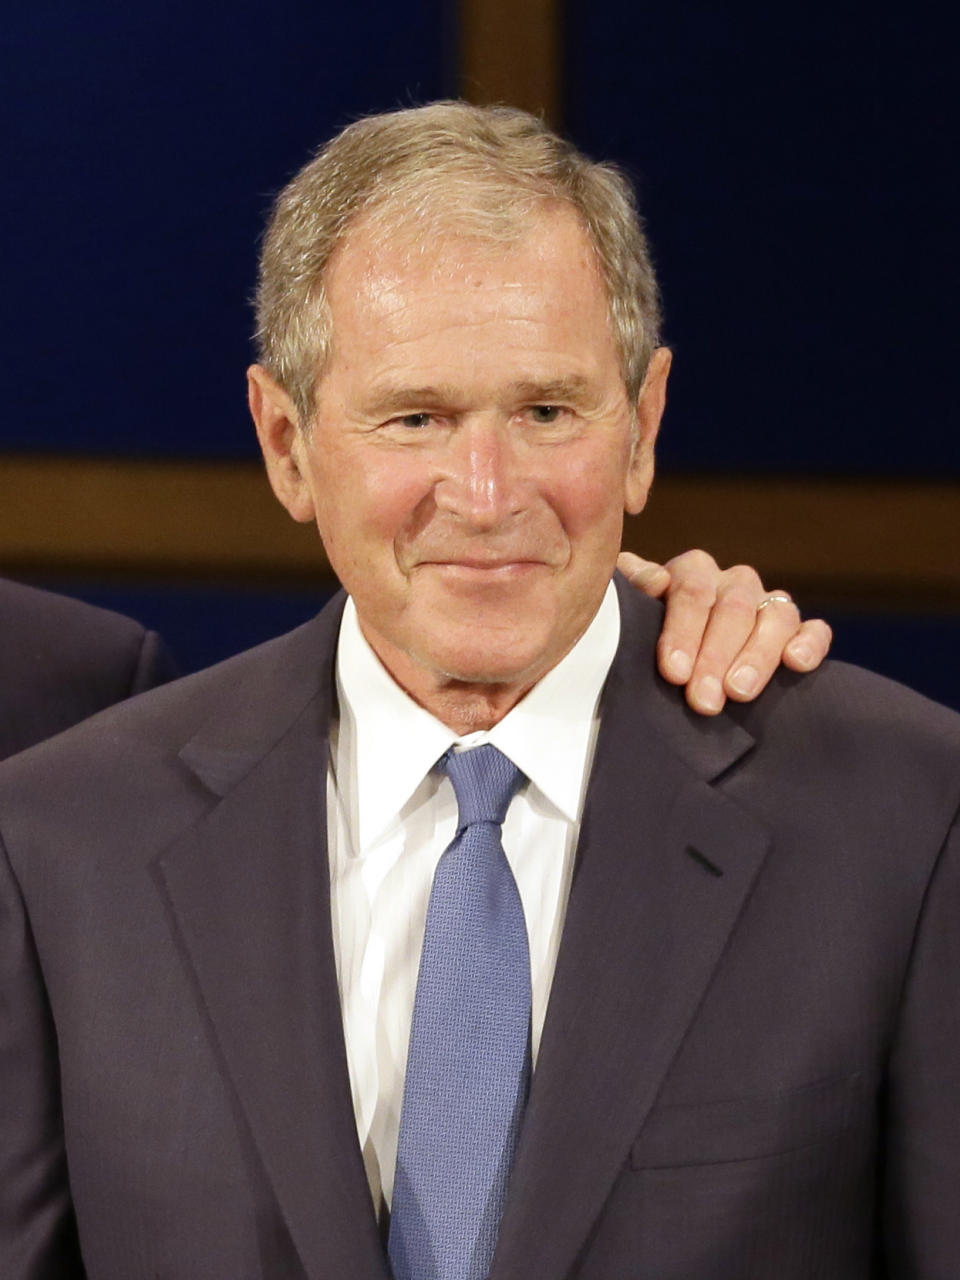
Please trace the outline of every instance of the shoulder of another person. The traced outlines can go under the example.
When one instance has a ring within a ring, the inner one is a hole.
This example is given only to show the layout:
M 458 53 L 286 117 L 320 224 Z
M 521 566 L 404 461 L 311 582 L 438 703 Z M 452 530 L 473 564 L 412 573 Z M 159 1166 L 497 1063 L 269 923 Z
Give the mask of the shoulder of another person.
M 71 597 L 7 579 L 0 579 L 0 611 L 5 639 L 8 644 L 20 640 L 34 650 L 46 642 L 62 661 L 75 657 L 78 645 L 97 651 L 136 647 L 141 644 L 146 629 L 134 619 Z
M 22 786 L 54 785 L 76 794 L 79 786 L 95 787 L 109 778 L 112 785 L 134 775 L 138 767 L 149 769 L 166 765 L 194 739 L 219 743 L 224 755 L 243 753 L 244 748 L 267 749 L 271 739 L 319 689 L 332 689 L 332 668 L 342 600 L 336 598 L 316 618 L 289 632 L 206 669 L 144 693 L 137 698 L 110 706 L 56 737 L 42 742 L 0 766 L 0 800 Z
M 71 596 L 7 578 L 0 578 L 0 608 L 15 624 L 19 619 L 26 623 L 57 619 L 93 624 L 98 622 L 104 625 L 118 626 L 123 629 L 133 628 L 143 630 L 140 624 L 120 613 L 92 604 Z
M 177 670 L 161 639 L 134 620 L 102 608 L 21 583 L 0 579 L 0 758 L 20 752 L 35 743 L 67 729 L 109 705 L 172 678 Z

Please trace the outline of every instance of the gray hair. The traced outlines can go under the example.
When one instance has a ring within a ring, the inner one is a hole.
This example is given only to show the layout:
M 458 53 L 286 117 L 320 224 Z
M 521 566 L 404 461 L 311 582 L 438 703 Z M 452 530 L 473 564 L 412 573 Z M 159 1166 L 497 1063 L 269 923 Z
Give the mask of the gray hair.
M 333 321 L 325 291 L 325 273 L 336 250 L 361 218 L 391 234 L 408 227 L 423 244 L 450 230 L 498 243 L 518 239 L 538 211 L 558 201 L 574 209 L 588 234 L 609 299 L 610 322 L 628 392 L 635 401 L 659 337 L 659 295 L 646 239 L 629 182 L 614 165 L 592 162 L 530 114 L 508 107 L 478 107 L 454 100 L 358 119 L 326 144 L 277 196 L 263 242 L 256 299 L 258 358 L 292 398 L 304 428 L 313 416 L 315 386 L 330 357 Z

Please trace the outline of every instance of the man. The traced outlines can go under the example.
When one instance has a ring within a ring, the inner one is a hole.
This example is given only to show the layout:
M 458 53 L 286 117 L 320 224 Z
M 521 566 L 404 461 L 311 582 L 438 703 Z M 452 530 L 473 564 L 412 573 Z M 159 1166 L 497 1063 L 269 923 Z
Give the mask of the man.
M 656 293 L 643 239 L 622 179 L 580 156 L 524 114 L 441 104 L 357 123 L 332 142 L 281 195 L 265 244 L 260 293 L 261 362 L 250 371 L 250 400 L 274 489 L 295 519 L 314 520 L 348 594 L 299 631 L 108 714 L 8 765 L 0 778 L 4 973 L 2 1247 L 10 1276 L 173 1277 L 528 1277 L 538 1280 L 944 1277 L 958 1264 L 958 1009 L 956 717 L 880 679 L 834 665 L 803 681 L 782 675 L 756 704 L 699 719 L 654 671 L 659 608 L 611 581 L 624 511 L 639 512 L 648 492 L 670 357 L 657 341 Z
M 108 706 L 171 679 L 177 672 L 159 635 L 113 612 L 0 578 L 0 760 L 65 729 Z

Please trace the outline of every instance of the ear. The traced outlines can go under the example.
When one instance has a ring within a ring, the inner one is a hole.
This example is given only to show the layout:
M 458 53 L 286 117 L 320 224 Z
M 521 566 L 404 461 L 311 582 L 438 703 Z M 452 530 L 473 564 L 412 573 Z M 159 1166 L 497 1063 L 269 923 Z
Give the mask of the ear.
M 268 478 L 275 494 L 295 521 L 308 522 L 314 519 L 314 506 L 309 486 L 306 481 L 303 467 L 306 444 L 299 422 L 299 416 L 291 398 L 262 365 L 254 364 L 247 371 L 248 401 L 265 462 Z
M 668 348 L 658 347 L 652 355 L 637 402 L 637 435 L 627 473 L 625 489 L 625 510 L 630 514 L 638 514 L 645 506 L 654 475 L 654 448 L 666 401 L 666 387 L 673 355 Z

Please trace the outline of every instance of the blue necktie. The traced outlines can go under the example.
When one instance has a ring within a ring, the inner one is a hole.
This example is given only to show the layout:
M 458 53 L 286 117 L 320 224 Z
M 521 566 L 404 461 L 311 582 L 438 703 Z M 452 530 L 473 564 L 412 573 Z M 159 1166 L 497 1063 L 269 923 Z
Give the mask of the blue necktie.
M 458 832 L 437 866 L 430 899 L 411 1030 L 390 1223 L 389 1253 L 396 1280 L 483 1280 L 489 1273 L 529 1084 L 531 988 L 528 940 L 521 900 L 500 840 L 500 826 L 523 775 L 500 751 L 489 744 L 460 753 L 448 752 L 440 762 L 453 782 L 459 808 Z

